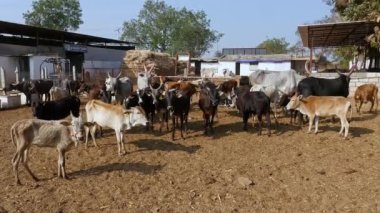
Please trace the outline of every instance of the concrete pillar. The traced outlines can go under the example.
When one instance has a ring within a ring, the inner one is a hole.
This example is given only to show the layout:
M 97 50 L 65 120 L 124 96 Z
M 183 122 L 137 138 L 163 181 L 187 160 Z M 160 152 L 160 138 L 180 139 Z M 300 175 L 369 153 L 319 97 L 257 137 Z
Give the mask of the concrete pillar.
M 15 81 L 17 85 L 19 82 L 19 71 L 17 65 L 15 71 L 16 79 Z
M 5 71 L 3 67 L 0 67 L 0 89 L 5 88 Z
M 74 64 L 72 68 L 73 72 L 73 80 L 76 81 L 77 79 L 76 72 L 76 68 Z
M 43 79 L 44 79 L 44 69 L 45 68 L 41 67 L 40 74 L 40 78 Z
M 47 79 L 48 77 L 48 70 L 46 66 L 44 68 L 44 79 Z

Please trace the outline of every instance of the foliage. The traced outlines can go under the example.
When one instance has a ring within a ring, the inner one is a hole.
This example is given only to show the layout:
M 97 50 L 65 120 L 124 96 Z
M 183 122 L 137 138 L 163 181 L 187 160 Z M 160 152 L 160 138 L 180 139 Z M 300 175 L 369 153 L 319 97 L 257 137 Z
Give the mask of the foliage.
M 271 38 L 273 39 L 268 39 L 264 41 L 257 46 L 257 48 L 266 48 L 268 54 L 280 54 L 287 53 L 287 49 L 289 45 L 289 43 L 284 39 L 286 38 Z
M 43 27 L 52 29 L 57 30 L 69 31 L 70 30 L 74 31 L 78 29 L 80 24 L 84 23 L 81 18 L 82 14 L 82 9 L 81 11 L 79 0 L 34 0 L 32 3 L 32 10 L 22 14 L 26 24 L 34 26 Z
M 380 1 L 376 0 L 322 0 L 328 5 L 333 6 L 333 10 L 332 11 L 338 12 L 342 17 L 344 19 L 348 21 L 368 20 L 372 21 L 376 21 L 377 18 L 380 17 Z
M 182 52 L 189 51 L 194 56 L 199 56 L 206 52 L 209 48 L 223 36 L 216 31 L 215 31 L 210 28 L 210 21 L 204 11 L 192 11 L 185 8 L 178 10 L 168 5 L 163 1 L 147 0 L 144 5 L 137 18 L 126 22 L 124 22 L 122 32 L 120 39 L 133 41 L 139 44 L 139 47 L 156 51 L 167 52 L 173 55 L 178 52 Z

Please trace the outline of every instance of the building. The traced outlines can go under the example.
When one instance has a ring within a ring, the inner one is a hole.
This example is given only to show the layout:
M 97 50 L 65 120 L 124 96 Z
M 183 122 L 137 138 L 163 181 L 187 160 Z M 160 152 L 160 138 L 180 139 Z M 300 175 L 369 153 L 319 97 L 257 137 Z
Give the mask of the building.
M 100 72 L 119 72 L 122 62 L 127 50 L 134 49 L 134 43 L 88 35 L 62 31 L 2 21 L 0 21 L 0 65 L 5 71 L 5 79 L 6 85 L 17 80 L 14 72 L 16 68 L 19 72 L 19 80 L 24 79 L 40 79 L 43 77 L 54 79 L 64 77 L 73 78 L 73 70 L 75 70 L 77 79 L 83 78 L 86 72 L 88 77 L 93 77 Z

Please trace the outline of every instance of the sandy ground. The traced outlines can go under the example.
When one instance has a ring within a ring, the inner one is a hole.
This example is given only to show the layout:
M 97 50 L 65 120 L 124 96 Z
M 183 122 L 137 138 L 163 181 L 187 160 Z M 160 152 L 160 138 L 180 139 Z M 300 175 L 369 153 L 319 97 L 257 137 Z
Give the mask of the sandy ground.
M 111 130 L 106 130 L 104 137 L 97 140 L 100 148 L 95 148 L 91 142 L 88 150 L 82 145 L 69 151 L 66 156 L 66 168 L 71 180 L 64 180 L 56 177 L 57 165 L 57 152 L 53 149 L 32 147 L 30 155 L 30 167 L 41 180 L 35 183 L 20 165 L 21 186 L 15 186 L 11 163 L 15 149 L 10 140 L 9 130 L 12 124 L 19 119 L 31 117 L 31 110 L 26 107 L 16 109 L 0 111 L 0 212 L 202 212 L 335 212 L 380 212 L 380 148 L 379 131 L 380 117 L 375 114 L 365 113 L 359 116 L 355 113 L 352 121 L 348 140 L 342 139 L 338 134 L 340 122 L 332 123 L 330 119 L 321 121 L 318 135 L 306 133 L 306 128 L 288 124 L 288 118 L 281 118 L 279 127 L 270 138 L 264 128 L 262 136 L 257 136 L 257 128 L 251 127 L 248 132 L 242 132 L 242 120 L 233 110 L 221 108 L 218 121 L 215 126 L 215 134 L 211 137 L 203 135 L 201 113 L 195 108 L 190 114 L 189 133 L 184 140 L 171 141 L 169 133 L 147 132 L 141 126 L 132 130 L 126 136 L 127 154 L 121 157 L 117 155 L 116 137 Z M 242 184 L 248 180 L 248 184 Z

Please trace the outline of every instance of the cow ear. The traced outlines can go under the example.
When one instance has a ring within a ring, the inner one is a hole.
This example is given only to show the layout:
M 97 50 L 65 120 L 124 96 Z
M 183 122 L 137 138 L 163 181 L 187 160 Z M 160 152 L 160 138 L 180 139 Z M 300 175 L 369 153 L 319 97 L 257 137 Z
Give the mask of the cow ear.
M 304 96 L 303 98 L 303 95 L 300 95 L 298 96 L 299 100 L 303 100 Z

